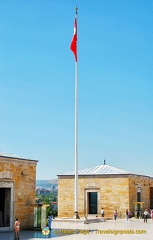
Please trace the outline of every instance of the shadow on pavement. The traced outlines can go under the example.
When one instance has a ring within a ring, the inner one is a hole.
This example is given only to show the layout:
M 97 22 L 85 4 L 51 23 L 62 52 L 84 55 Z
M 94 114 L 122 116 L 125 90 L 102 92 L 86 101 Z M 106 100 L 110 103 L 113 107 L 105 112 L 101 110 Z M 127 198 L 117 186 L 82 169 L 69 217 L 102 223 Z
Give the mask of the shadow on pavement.
M 43 235 L 42 231 L 20 231 L 20 240 L 27 240 L 40 238 L 45 239 L 54 238 L 56 237 L 65 236 L 69 234 L 59 233 L 60 232 L 56 233 L 55 234 L 54 229 L 51 230 L 53 231 L 50 231 L 49 235 L 45 236 L 46 235 Z M 0 240 L 14 240 L 14 232 L 0 232 Z

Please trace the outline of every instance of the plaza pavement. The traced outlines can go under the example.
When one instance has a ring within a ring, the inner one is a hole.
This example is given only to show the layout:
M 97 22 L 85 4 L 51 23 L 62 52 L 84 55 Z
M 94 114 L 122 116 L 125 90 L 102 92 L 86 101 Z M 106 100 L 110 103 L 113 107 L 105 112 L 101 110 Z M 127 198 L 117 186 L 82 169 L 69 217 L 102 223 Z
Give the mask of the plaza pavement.
M 126 219 L 117 219 L 116 222 L 113 220 L 108 220 L 105 222 L 94 223 L 86 224 L 82 221 L 58 221 L 54 220 L 52 224 L 53 228 L 51 232 L 48 236 L 44 236 L 40 231 L 20 231 L 20 240 L 40 240 L 44 239 L 65 240 L 107 240 L 135 240 L 153 240 L 153 222 L 149 218 L 147 223 L 143 223 L 143 219 L 138 219 L 132 218 L 131 221 L 126 221 Z M 4 232 L 5 233 L 0 233 L 0 240 L 14 240 L 14 233 L 12 232 L 8 233 Z M 74 230 L 79 233 L 73 233 Z M 65 230 L 65 235 L 64 233 Z

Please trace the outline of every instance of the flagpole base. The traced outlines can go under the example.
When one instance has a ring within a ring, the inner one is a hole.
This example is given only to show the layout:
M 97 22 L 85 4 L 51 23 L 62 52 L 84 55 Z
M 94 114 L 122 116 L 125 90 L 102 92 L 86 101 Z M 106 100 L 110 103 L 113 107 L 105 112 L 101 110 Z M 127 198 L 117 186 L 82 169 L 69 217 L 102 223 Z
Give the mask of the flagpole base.
M 74 219 L 80 219 L 78 212 L 76 211 L 74 214 Z

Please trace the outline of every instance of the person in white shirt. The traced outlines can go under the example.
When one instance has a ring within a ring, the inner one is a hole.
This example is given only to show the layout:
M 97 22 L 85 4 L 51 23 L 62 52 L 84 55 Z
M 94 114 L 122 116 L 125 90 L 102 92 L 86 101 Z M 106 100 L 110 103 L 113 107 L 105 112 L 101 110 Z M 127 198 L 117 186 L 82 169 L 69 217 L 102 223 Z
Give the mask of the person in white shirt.
M 104 219 L 105 213 L 103 208 L 101 208 L 101 212 L 102 220 L 100 221 L 104 222 Z
M 51 231 L 52 229 L 52 225 L 51 227 L 53 218 L 52 212 L 50 212 L 48 218 L 48 226 Z
M 147 221 L 149 213 L 147 209 L 144 211 L 144 222 L 148 223 L 147 222 Z

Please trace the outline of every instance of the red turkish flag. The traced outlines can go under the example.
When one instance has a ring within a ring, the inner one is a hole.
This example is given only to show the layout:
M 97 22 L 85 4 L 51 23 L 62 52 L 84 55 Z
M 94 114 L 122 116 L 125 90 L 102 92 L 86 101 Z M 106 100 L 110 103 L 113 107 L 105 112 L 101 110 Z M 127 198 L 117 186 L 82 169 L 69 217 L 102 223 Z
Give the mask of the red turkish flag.
M 77 62 L 77 20 L 75 16 L 74 25 L 74 34 L 72 38 L 71 45 L 70 43 L 70 48 L 73 52 L 75 57 L 75 61 Z

